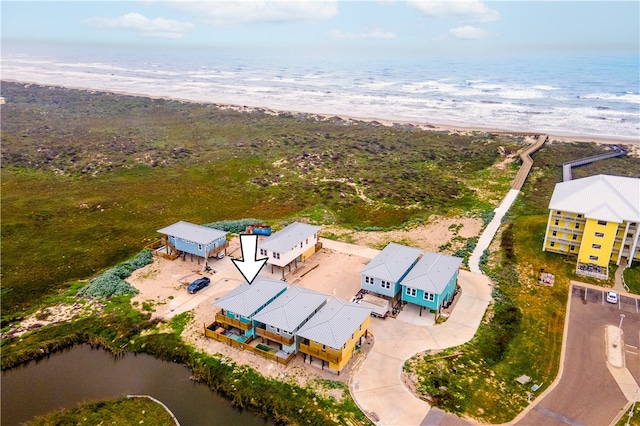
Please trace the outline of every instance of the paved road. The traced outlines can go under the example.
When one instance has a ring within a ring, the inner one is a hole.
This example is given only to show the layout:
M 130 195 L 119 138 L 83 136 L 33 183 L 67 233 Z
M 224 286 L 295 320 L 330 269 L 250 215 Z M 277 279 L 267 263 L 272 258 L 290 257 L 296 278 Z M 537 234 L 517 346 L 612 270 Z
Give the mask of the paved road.
M 395 319 L 375 319 L 371 324 L 370 328 L 375 338 L 375 344 L 353 376 L 350 386 L 352 396 L 363 411 L 380 425 L 417 425 L 422 424 L 430 409 L 428 403 L 417 398 L 402 383 L 402 369 L 405 361 L 417 353 L 429 349 L 442 349 L 460 345 L 470 340 L 474 335 L 481 321 L 491 297 L 492 288 L 487 277 L 466 271 L 460 271 L 459 282 L 462 288 L 462 293 L 449 319 L 443 324 L 431 326 L 420 326 Z M 443 413 L 438 419 L 446 417 Z
M 638 347 L 640 343 L 640 302 L 632 297 L 622 296 L 618 305 L 610 304 L 605 301 L 604 290 L 574 286 L 571 295 L 568 329 L 565 338 L 565 356 L 561 378 L 557 385 L 523 417 L 518 421 L 517 425 L 605 425 L 611 422 L 627 402 L 626 398 L 608 368 L 605 337 L 605 327 L 610 326 L 618 327 L 621 313 L 625 315 L 622 328 L 625 347 L 626 365 L 636 381 L 640 381 L 640 361 L 638 357 Z

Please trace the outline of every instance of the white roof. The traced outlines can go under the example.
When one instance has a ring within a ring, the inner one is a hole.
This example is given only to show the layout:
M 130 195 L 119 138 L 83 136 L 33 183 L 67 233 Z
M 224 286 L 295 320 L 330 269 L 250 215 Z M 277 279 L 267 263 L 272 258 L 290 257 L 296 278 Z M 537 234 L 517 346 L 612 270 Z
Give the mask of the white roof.
M 460 267 L 463 260 L 462 258 L 430 252 L 426 252 L 423 256 L 407 275 L 402 282 L 403 286 L 419 289 L 434 294 L 440 294 L 443 292 L 453 276 Z
M 335 349 L 341 348 L 359 326 L 371 313 L 371 309 L 339 298 L 333 298 L 323 306 L 296 334 L 301 337 L 323 344 Z
M 189 241 L 205 245 L 209 244 L 221 238 L 226 237 L 227 232 L 183 221 L 181 221 L 174 224 L 158 230 L 157 232 L 167 235 L 177 237 Z
M 262 306 L 281 292 L 286 289 L 286 284 L 282 281 L 270 279 L 259 275 L 251 284 L 244 282 L 216 301 L 212 303 L 213 305 L 248 318 L 251 318 Z
M 624 221 L 640 222 L 640 179 L 636 178 L 606 175 L 597 175 L 556 184 L 548 209 L 582 214 L 587 218 L 620 223 Z
M 298 222 L 294 222 L 283 229 L 275 233 L 258 244 L 261 249 L 270 250 L 277 253 L 285 253 L 289 251 L 306 239 L 311 237 L 319 231 L 321 227 Z
M 253 317 L 254 320 L 283 330 L 290 333 L 295 332 L 305 319 L 306 319 L 327 300 L 328 295 L 316 292 L 308 289 L 295 286 L 291 286 L 282 294 Z
M 398 282 L 402 277 L 418 258 L 422 252 L 422 250 L 394 243 L 390 243 L 361 270 L 361 274 L 392 282 Z

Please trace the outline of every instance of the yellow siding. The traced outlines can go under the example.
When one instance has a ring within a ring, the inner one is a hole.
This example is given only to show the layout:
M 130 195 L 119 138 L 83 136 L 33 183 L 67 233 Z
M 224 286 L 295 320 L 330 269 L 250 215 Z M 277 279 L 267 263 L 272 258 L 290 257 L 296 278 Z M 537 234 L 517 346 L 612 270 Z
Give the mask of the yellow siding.
M 305 261 L 315 253 L 315 245 L 313 245 L 303 253 L 300 258 L 303 263 Z
M 346 347 L 341 348 L 339 351 L 341 355 L 339 362 L 329 362 L 329 368 L 336 371 L 340 371 L 350 360 L 356 345 L 361 336 L 364 336 L 365 332 L 367 331 L 370 324 L 370 316 L 367 316 L 361 325 L 353 332 L 353 338 L 349 338 L 346 343 Z M 309 344 L 310 348 L 322 351 L 322 344 L 318 343 L 314 341 L 310 341 Z
M 586 264 L 592 264 L 600 266 L 607 267 L 612 255 L 612 250 L 616 234 L 618 228 L 618 224 L 614 222 L 606 222 L 606 224 L 599 224 L 599 221 L 594 219 L 587 219 L 578 256 L 578 262 Z

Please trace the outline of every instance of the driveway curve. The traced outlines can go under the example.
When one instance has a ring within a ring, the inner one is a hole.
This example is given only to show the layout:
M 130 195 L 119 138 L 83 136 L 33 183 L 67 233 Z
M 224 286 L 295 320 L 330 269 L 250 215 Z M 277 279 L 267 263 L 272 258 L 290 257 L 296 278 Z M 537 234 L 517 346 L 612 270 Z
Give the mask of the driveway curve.
M 474 335 L 491 300 L 492 285 L 490 280 L 483 275 L 461 270 L 459 274 L 459 283 L 462 289 L 461 295 L 451 315 L 444 324 L 429 326 L 420 326 L 393 319 L 378 320 L 372 321 L 370 329 L 375 338 L 375 345 L 355 371 L 350 384 L 350 391 L 355 401 L 370 419 L 381 425 L 420 425 L 431 408 L 428 403 L 414 396 L 404 385 L 402 379 L 402 371 L 405 361 L 417 353 L 430 349 L 443 349 L 460 345 L 470 340 Z

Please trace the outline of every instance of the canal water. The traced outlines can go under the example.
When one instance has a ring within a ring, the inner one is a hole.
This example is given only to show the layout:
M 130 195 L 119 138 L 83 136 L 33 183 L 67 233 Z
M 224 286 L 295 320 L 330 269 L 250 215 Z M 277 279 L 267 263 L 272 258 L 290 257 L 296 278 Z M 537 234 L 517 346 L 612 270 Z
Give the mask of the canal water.
M 229 401 L 209 389 L 206 385 L 190 380 L 191 370 L 179 364 L 159 360 L 149 355 L 128 353 L 117 359 L 105 350 L 92 348 L 88 345 L 82 345 L 53 355 L 46 359 L 2 372 L 1 393 L 1 413 L 3 426 L 17 425 L 34 417 L 62 408 L 73 408 L 82 402 L 117 398 L 130 394 L 141 394 L 150 395 L 163 402 L 174 414 L 182 426 L 217 425 L 273 425 L 273 423 L 249 412 L 233 408 Z

